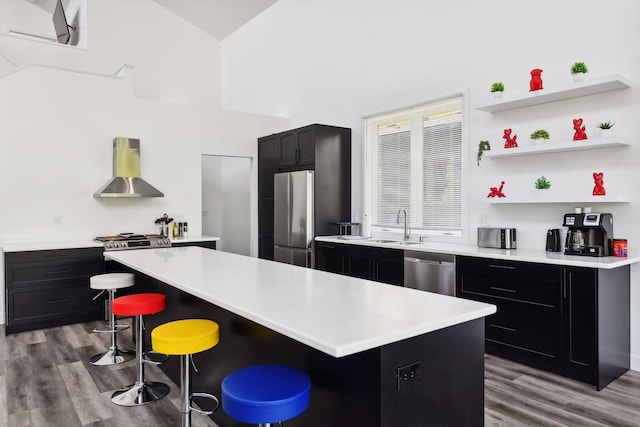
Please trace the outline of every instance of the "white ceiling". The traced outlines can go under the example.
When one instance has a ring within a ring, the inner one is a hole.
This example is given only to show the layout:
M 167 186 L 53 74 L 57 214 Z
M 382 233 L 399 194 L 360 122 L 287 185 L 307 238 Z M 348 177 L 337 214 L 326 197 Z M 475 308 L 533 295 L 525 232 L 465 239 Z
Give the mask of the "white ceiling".
M 201 29 L 220 41 L 248 22 L 278 1 L 276 0 L 153 0 L 157 3 Z
M 196 26 L 220 41 L 248 22 L 274 4 L 278 0 L 153 0 L 153 1 Z M 25 0 L 49 12 L 53 12 L 57 0 Z M 63 0 L 63 5 L 67 8 L 70 0 Z

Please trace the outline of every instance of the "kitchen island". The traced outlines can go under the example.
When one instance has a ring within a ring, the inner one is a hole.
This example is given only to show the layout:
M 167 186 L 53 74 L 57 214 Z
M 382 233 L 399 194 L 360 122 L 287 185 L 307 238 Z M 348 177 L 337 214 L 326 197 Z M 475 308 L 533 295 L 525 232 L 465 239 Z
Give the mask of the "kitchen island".
M 205 391 L 220 395 L 220 382 L 229 372 L 252 363 L 286 363 L 306 371 L 312 379 L 312 401 L 309 410 L 286 425 L 325 426 L 359 425 L 374 426 L 453 425 L 483 425 L 484 317 L 496 312 L 493 305 L 439 295 L 248 257 L 193 247 L 107 252 L 104 256 L 136 271 L 135 292 L 159 291 L 167 295 L 167 311 L 146 318 L 147 334 L 157 325 L 172 320 L 189 317 L 209 318 L 220 324 L 220 344 L 212 349 L 194 357 L 200 371 L 194 377 L 194 391 Z M 221 426 L 240 426 L 219 410 L 213 417 Z M 179 377 L 177 361 L 172 360 L 163 367 L 175 382 Z

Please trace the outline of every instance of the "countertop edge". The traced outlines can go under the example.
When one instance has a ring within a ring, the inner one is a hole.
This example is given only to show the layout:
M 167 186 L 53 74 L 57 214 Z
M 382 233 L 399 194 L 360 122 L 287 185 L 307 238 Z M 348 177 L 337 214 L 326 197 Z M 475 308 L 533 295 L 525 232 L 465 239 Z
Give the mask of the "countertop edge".
M 20 252 L 44 250 L 70 249 L 93 248 L 99 248 L 103 247 L 103 243 L 90 239 L 85 240 L 59 241 L 36 241 L 14 242 L 4 242 L 0 243 L 0 249 L 4 252 Z M 219 241 L 221 237 L 205 236 L 198 235 L 194 236 L 189 236 L 184 238 L 170 239 L 172 243 L 192 243 L 212 241 Z
M 547 252 L 542 250 L 522 249 L 503 249 L 481 248 L 471 245 L 428 242 L 406 246 L 392 243 L 381 243 L 365 239 L 358 239 L 352 240 L 342 239 L 338 236 L 316 236 L 315 240 L 321 242 L 400 250 L 417 251 L 431 253 L 436 253 L 483 258 L 487 258 L 568 266 L 604 269 L 613 269 L 633 264 L 640 262 L 640 256 L 633 254 L 627 257 L 587 257 L 571 255 L 565 255 L 560 252 Z

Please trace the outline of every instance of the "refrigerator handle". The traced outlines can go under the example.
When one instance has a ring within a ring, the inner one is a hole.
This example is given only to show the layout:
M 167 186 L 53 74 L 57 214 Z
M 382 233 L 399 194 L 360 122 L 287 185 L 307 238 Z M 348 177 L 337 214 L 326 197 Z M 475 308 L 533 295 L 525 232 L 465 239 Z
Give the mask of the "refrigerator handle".
M 292 198 L 293 196 L 293 178 L 289 175 L 287 179 L 287 202 L 288 210 L 287 214 L 288 244 L 293 246 L 292 226 L 293 228 L 293 208 L 294 208 L 293 204 L 294 202 Z

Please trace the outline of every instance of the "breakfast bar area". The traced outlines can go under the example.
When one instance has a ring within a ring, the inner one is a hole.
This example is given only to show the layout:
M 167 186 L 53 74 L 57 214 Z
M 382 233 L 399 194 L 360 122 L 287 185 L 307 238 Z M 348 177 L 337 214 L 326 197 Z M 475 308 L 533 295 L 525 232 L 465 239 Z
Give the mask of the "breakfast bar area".
M 356 425 L 379 426 L 418 425 L 428 420 L 429 425 L 484 425 L 484 317 L 496 312 L 493 305 L 439 295 L 278 263 L 196 247 L 182 247 L 138 251 L 106 252 L 105 257 L 136 273 L 134 292 L 158 292 L 167 295 L 167 309 L 147 320 L 146 335 L 158 325 L 175 320 L 189 318 L 207 318 L 220 325 L 220 341 L 217 346 L 193 357 L 197 370 L 192 379 L 193 390 L 219 395 L 223 377 L 240 368 L 257 363 L 278 363 L 293 366 L 307 373 L 312 381 L 311 402 L 308 410 L 286 424 L 293 426 Z M 241 425 L 219 410 L 211 416 L 221 427 Z M 176 383 L 180 374 L 177 362 L 170 360 L 161 367 Z

